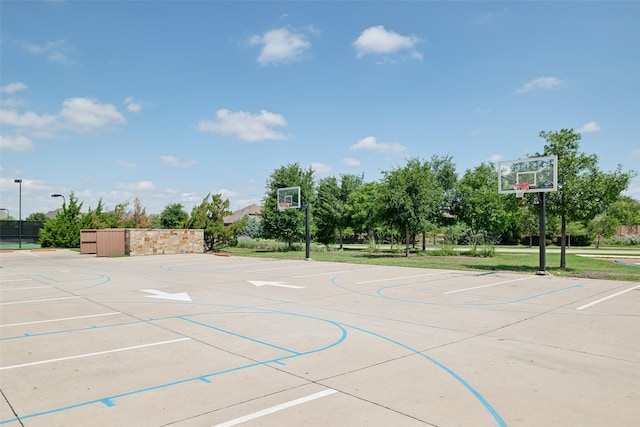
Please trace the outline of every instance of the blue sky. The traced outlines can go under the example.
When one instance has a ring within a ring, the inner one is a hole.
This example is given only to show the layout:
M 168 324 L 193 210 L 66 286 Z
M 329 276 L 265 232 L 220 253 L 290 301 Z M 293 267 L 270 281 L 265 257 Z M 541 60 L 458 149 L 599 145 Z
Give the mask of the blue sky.
M 188 212 L 209 192 L 223 194 L 234 210 L 262 201 L 267 179 L 275 169 L 293 163 L 314 168 L 316 178 L 344 174 L 364 174 L 365 181 L 379 181 L 382 171 L 405 165 L 407 157 L 452 156 L 460 174 L 482 162 L 526 157 L 544 149 L 538 132 L 572 128 L 582 132 L 581 150 L 599 155 L 601 170 L 640 170 L 640 24 L 640 2 L 577 2 L 283 1 L 0 1 L 1 168 L 0 173 L 0 205 L 18 217 L 18 178 L 22 179 L 22 213 L 46 212 L 60 207 L 61 201 L 50 194 L 75 192 L 86 208 L 95 207 L 101 197 L 108 208 L 140 198 L 148 213 L 158 213 L 170 203 L 182 203 Z M 640 178 L 635 179 L 627 194 L 640 200 Z

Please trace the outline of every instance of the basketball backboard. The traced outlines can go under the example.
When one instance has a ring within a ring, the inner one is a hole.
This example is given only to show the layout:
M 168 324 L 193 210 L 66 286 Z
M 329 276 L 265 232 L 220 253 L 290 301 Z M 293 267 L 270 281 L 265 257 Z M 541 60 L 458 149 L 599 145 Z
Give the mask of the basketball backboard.
M 557 179 L 557 156 L 541 156 L 514 160 L 500 161 L 498 166 L 499 170 L 498 191 L 502 194 L 516 194 L 521 197 L 524 193 L 535 193 L 556 191 L 558 186 Z
M 296 187 L 279 188 L 277 191 L 277 205 L 278 209 L 282 211 L 289 208 L 301 208 L 300 187 Z

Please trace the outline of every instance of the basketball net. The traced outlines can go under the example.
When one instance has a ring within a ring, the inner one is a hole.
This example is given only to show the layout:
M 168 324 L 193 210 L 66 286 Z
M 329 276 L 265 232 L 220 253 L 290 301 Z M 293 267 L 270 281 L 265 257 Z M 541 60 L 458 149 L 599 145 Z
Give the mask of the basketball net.
M 521 198 L 523 198 L 526 191 L 528 191 L 530 187 L 530 183 L 514 183 L 513 186 L 515 191 L 516 197 Z

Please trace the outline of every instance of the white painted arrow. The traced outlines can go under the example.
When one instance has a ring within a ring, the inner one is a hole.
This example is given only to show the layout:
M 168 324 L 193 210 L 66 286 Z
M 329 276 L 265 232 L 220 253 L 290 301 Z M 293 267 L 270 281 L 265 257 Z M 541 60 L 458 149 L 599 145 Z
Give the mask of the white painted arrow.
M 168 293 L 161 291 L 150 289 L 145 290 L 140 291 L 150 293 L 154 295 L 147 295 L 147 297 L 151 298 L 168 299 L 173 300 L 188 301 L 192 301 L 186 292 L 171 294 L 173 293 Z
M 304 287 L 302 286 L 288 285 L 284 283 L 280 282 L 262 281 L 253 281 L 249 280 L 248 282 L 254 285 L 259 287 L 264 286 L 272 286 L 289 288 L 298 289 L 303 289 Z

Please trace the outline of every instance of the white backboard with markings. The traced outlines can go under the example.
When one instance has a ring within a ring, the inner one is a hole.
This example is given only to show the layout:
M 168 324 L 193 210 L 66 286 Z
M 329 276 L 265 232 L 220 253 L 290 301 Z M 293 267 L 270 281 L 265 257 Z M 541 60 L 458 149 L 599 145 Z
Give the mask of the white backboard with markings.
M 301 208 L 300 187 L 297 187 L 293 187 L 281 188 L 277 190 L 277 199 L 278 209 L 282 211 L 289 208 Z
M 556 191 L 558 186 L 557 177 L 557 156 L 543 156 L 512 160 L 500 161 L 498 165 L 499 174 L 498 187 L 498 191 L 502 194 L 516 194 L 520 196 L 524 193 L 535 193 Z

